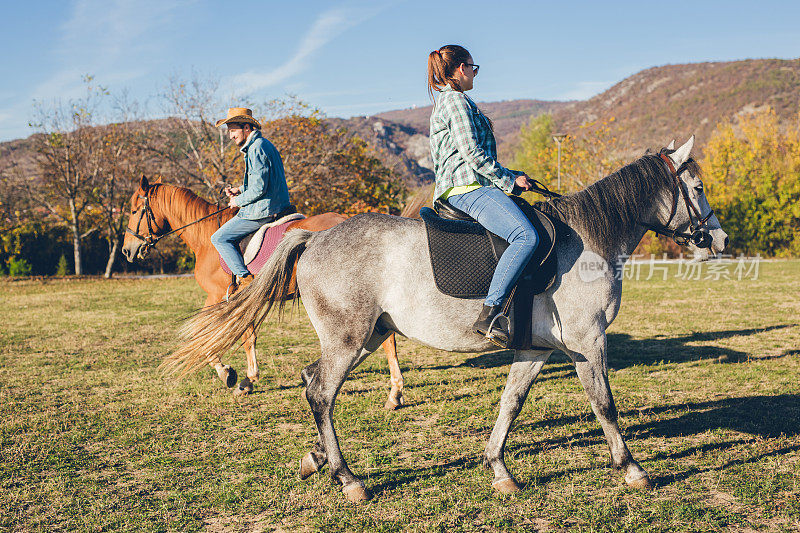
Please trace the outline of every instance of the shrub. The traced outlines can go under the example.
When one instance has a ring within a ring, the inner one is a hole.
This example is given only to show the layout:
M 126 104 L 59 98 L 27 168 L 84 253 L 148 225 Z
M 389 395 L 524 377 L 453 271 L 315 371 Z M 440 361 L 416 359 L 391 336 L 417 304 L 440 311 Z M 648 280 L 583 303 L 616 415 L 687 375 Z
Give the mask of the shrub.
M 69 274 L 69 269 L 66 257 L 63 253 L 59 259 L 55 275 L 60 276 L 65 276 Z
M 13 256 L 7 260 L 9 275 L 14 277 L 29 276 L 32 270 L 31 264 L 23 258 L 19 258 L 15 256 Z

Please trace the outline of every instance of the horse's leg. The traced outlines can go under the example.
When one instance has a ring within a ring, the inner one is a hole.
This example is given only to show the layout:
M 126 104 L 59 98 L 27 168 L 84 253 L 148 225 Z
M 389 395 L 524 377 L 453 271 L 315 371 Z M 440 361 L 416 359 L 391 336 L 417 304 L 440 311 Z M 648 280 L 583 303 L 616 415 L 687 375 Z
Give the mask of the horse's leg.
M 393 334 L 384 341 L 382 345 L 386 353 L 390 372 L 390 391 L 385 407 L 388 411 L 397 409 L 404 404 L 404 400 L 402 394 L 404 383 L 401 371 L 398 363 L 395 334 Z
M 247 375 L 239 384 L 238 388 L 234 392 L 235 395 L 243 395 L 252 393 L 254 383 L 258 381 L 259 377 L 259 372 L 256 354 L 256 335 L 252 324 L 246 331 L 245 336 L 244 347 L 248 364 Z
M 318 454 L 323 450 L 329 464 L 331 478 L 341 484 L 343 492 L 348 500 L 358 502 L 367 500 L 370 496 L 363 482 L 350 471 L 341 453 L 333 422 L 333 413 L 336 396 L 350 370 L 365 356 L 360 349 L 343 356 L 339 350 L 328 356 L 323 346 L 323 353 L 313 377 L 306 390 L 306 396 L 314 416 L 319 435 L 319 441 L 312 451 L 306 457 L 313 456 L 316 462 Z M 301 460 L 301 477 L 304 472 Z
M 317 472 L 327 463 L 327 456 L 323 445 L 320 438 L 315 445 L 300 461 L 300 466 L 299 475 L 300 479 L 305 479 Z M 319 359 L 304 368 L 301 372 L 301 378 L 306 389 L 314 378 L 315 374 L 320 362 Z M 303 391 L 303 398 L 308 400 L 305 388 Z
M 493 488 L 502 493 L 512 493 L 520 490 L 518 484 L 507 468 L 504 461 L 505 444 L 512 424 L 522 408 L 531 386 L 553 351 L 517 351 L 508 374 L 507 382 L 500 401 L 500 411 L 484 453 L 484 465 L 494 471 Z
M 607 441 L 611 455 L 612 467 L 617 470 L 623 471 L 625 475 L 625 482 L 630 486 L 636 488 L 651 488 L 652 484 L 648 474 L 633 458 L 625 443 L 618 424 L 618 415 L 610 388 L 605 362 L 606 358 L 606 337 L 604 333 L 598 336 L 590 348 L 574 357 L 577 373 L 590 401 L 592 409 L 599 421 Z
M 224 365 L 218 357 L 209 357 L 206 362 L 214 368 L 220 380 L 229 388 L 233 388 L 236 384 L 238 378 L 237 371 L 228 365 Z M 220 299 L 210 292 L 203 307 L 208 307 L 217 303 Z

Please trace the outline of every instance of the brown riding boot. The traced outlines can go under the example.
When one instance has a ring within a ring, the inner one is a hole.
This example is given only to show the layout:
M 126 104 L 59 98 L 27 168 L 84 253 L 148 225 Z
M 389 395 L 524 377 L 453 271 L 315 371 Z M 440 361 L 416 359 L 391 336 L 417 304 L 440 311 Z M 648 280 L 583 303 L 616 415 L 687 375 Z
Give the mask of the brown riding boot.
M 251 273 L 247 275 L 237 279 L 237 283 L 238 287 L 237 290 L 241 290 L 251 283 L 254 279 L 254 277 Z

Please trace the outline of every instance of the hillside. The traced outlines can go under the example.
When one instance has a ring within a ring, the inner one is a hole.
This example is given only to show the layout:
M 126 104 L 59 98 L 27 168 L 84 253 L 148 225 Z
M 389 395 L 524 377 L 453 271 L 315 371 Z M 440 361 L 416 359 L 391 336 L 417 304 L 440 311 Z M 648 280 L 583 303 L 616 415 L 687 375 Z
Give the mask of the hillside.
M 501 161 L 509 161 L 521 126 L 538 114 L 551 113 L 559 130 L 575 135 L 582 135 L 591 130 L 592 122 L 613 119 L 610 128 L 617 140 L 615 145 L 621 158 L 633 158 L 648 147 L 661 147 L 673 138 L 684 139 L 695 133 L 699 153 L 718 123 L 766 105 L 773 107 L 782 120 L 796 120 L 800 105 L 800 60 L 759 59 L 725 62 L 670 65 L 646 69 L 623 80 L 604 92 L 584 101 L 555 102 L 529 99 L 495 102 L 479 102 L 479 106 L 494 122 Z M 382 112 L 371 117 L 335 118 L 327 119 L 333 126 L 346 128 L 362 137 L 373 146 L 381 159 L 412 186 L 433 180 L 427 134 L 431 106 L 415 108 Z M 29 139 L 0 143 L 0 167 L 12 159 L 23 167 L 31 165 Z
M 765 59 L 660 66 L 644 70 L 623 80 L 604 92 L 585 101 L 557 102 L 522 100 L 479 104 L 482 110 L 494 121 L 501 159 L 507 160 L 511 153 L 521 125 L 529 120 L 530 116 L 548 112 L 552 114 L 559 130 L 578 135 L 587 131 L 580 126 L 614 118 L 610 132 L 617 138 L 616 147 L 623 156 L 632 157 L 649 147 L 661 147 L 674 137 L 684 139 L 693 133 L 697 136 L 697 146 L 700 151 L 716 125 L 720 122 L 765 105 L 772 106 L 783 120 L 796 120 L 800 105 L 800 59 L 789 60 Z M 374 118 L 391 120 L 414 128 L 421 133 L 426 133 L 430 106 L 422 108 L 396 110 L 377 114 Z
M 644 147 L 667 143 L 673 136 L 683 139 L 694 133 L 701 148 L 719 122 L 763 106 L 771 106 L 784 120 L 795 120 L 800 109 L 800 59 L 792 60 L 769 59 L 664 66 L 644 70 L 622 81 L 606 91 L 586 101 L 572 103 L 553 113 L 556 123 L 566 132 L 576 131 L 579 126 L 597 120 L 616 118 L 612 131 L 617 138 L 620 149 L 638 151 Z

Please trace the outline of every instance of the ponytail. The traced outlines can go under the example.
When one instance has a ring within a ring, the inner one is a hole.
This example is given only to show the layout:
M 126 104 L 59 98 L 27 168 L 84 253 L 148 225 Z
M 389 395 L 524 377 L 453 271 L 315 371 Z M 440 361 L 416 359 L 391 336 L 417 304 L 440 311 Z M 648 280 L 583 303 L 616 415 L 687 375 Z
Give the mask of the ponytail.
M 449 85 L 453 89 L 462 93 L 463 91 L 453 76 L 456 69 L 463 63 L 468 63 L 471 56 L 467 50 L 463 47 L 458 45 L 446 45 L 429 53 L 428 60 L 428 90 L 431 100 L 434 101 L 434 91 L 440 92 L 445 85 Z M 494 132 L 492 120 L 484 114 L 483 116 L 487 119 L 490 129 Z
M 456 69 L 463 63 L 467 63 L 470 57 L 469 53 L 464 47 L 457 45 L 446 45 L 431 52 L 428 57 L 428 66 L 427 70 L 428 78 L 428 91 L 432 101 L 434 92 L 440 92 L 445 85 L 449 85 L 453 89 L 463 93 L 461 88 L 453 76 Z

